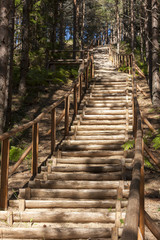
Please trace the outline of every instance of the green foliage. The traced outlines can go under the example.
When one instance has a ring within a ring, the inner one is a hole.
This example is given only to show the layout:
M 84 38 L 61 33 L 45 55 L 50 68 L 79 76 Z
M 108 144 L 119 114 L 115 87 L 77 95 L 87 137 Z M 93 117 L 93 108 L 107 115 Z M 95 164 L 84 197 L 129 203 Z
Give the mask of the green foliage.
M 127 66 L 129 67 L 125 66 L 125 64 L 123 65 L 119 68 L 119 71 L 125 72 L 129 72 L 129 68 L 131 67 Z
M 52 75 L 50 71 L 49 73 L 46 69 L 42 69 L 39 67 L 40 68 L 36 67 L 38 68 L 33 68 L 29 70 L 27 79 L 26 84 L 27 82 L 27 86 L 48 86 L 48 83 L 47 79 L 49 79 L 50 75 Z
M 156 150 L 160 148 L 160 132 L 157 136 L 156 134 L 156 137 L 152 140 L 153 146 L 155 149 Z
M 9 158 L 11 162 L 17 162 L 25 150 L 26 149 L 23 149 L 19 147 L 11 146 L 11 148 L 9 154 Z M 27 160 L 31 159 L 31 153 L 30 153 L 26 156 L 25 160 Z
M 147 157 L 144 157 L 144 162 L 145 166 L 151 169 L 154 169 L 154 167 L 151 163 Z
M 124 224 L 124 220 L 122 219 L 120 219 L 120 223 L 123 224 Z
M 133 148 L 134 146 L 135 141 L 134 140 L 130 140 L 128 141 L 122 145 L 122 147 L 124 150 L 125 151 Z

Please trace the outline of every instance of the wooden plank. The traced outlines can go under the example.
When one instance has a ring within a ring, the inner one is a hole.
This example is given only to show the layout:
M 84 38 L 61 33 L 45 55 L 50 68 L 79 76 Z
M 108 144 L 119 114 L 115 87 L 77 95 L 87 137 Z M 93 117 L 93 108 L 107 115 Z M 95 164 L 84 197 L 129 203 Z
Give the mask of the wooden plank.
M 9 146 L 10 148 L 9 138 L 6 139 L 2 141 L 1 152 L 1 181 L 0 198 L 0 209 L 5 210 L 7 210 L 8 206 L 8 179 L 9 163 Z
M 78 111 L 78 105 L 77 102 L 78 104 L 77 97 L 77 86 L 75 83 L 74 90 L 74 116 L 76 116 Z
M 65 212 L 58 212 L 46 211 L 42 214 L 41 210 L 40 212 L 35 212 L 31 211 L 33 212 L 14 212 L 13 214 L 13 218 L 14 222 L 30 222 L 31 218 L 33 222 L 50 222 L 55 223 L 53 222 L 60 223 L 64 222 L 83 223 L 95 222 L 100 223 L 113 223 L 115 220 L 115 213 L 111 213 L 89 212 L 69 212 L 71 211 Z M 125 216 L 125 213 L 123 213 L 123 216 Z
M 66 137 L 69 133 L 69 96 L 67 96 L 65 100 L 65 135 Z
M 26 208 L 66 208 L 106 208 L 115 208 L 116 204 L 116 200 L 115 199 L 101 200 L 78 200 L 72 200 L 62 199 L 60 200 L 54 199 L 54 201 L 50 200 L 25 200 L 25 204 Z M 21 200 L 10 200 L 9 202 L 9 206 L 12 207 L 18 207 L 19 205 L 19 201 Z M 126 207 L 128 202 L 127 200 L 123 200 L 121 201 L 122 207 Z M 6 217 L 4 214 L 4 218 L 6 219 Z
M 146 225 L 153 234 L 158 240 L 160 239 L 160 229 L 158 225 L 157 227 L 157 225 L 154 221 L 145 210 L 144 214 L 145 212 L 145 223 Z
M 49 240 L 58 239 L 73 239 L 73 235 L 75 239 L 82 239 L 87 238 L 85 239 L 94 238 L 96 239 L 101 238 L 107 238 L 111 236 L 111 229 L 109 228 L 55 228 L 49 227 L 43 226 L 45 227 L 25 228 L 20 228 L 19 232 L 17 228 L 1 228 L 0 231 L 0 236 L 3 240 L 3 238 L 17 239 L 15 238 L 22 239 L 51 239 Z
M 52 155 L 54 151 L 55 153 L 56 143 L 56 109 L 54 108 L 51 112 L 51 155 Z
M 37 174 L 38 170 L 38 151 L 39 135 L 39 125 L 40 124 L 36 123 L 34 125 L 33 123 L 32 130 L 32 161 L 31 172 L 34 177 Z
M 158 167 L 160 168 L 160 162 L 153 154 L 149 149 L 146 144 L 144 144 L 144 148 L 147 153 Z
M 117 197 L 117 190 L 115 189 L 111 189 L 107 191 L 103 189 L 30 189 L 31 195 L 31 199 L 36 198 L 45 199 L 62 198 L 85 199 L 106 199 L 111 198 L 116 199 Z M 19 192 L 19 198 L 22 198 L 27 200 L 26 197 L 26 189 L 20 189 Z M 128 197 L 129 192 L 128 190 L 124 190 L 123 193 L 123 197 L 126 198 Z
M 141 234 L 143 239 L 145 239 L 145 226 L 144 211 L 144 196 L 145 198 L 144 189 L 145 179 L 144 174 L 145 176 L 144 171 L 144 157 L 142 157 L 141 173 L 140 188 L 140 213 L 139 226 Z M 142 156 L 144 156 L 144 142 L 142 138 Z M 143 132 L 143 129 L 142 130 Z

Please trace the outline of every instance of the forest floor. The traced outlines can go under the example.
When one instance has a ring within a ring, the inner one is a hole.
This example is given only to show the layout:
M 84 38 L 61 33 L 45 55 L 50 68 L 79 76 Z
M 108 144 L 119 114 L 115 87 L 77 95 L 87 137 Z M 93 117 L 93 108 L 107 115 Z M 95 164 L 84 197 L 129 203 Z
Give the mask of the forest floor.
M 13 96 L 13 114 L 15 121 L 15 126 L 19 125 L 19 123 L 25 123 L 33 119 L 49 105 L 63 96 L 65 92 L 69 90 L 70 84 L 68 85 L 64 85 L 60 87 L 59 86 L 51 85 L 48 87 L 42 87 L 40 93 L 38 93 L 31 98 L 22 102 L 19 101 L 19 97 L 16 95 Z M 155 221 L 160 227 L 160 170 L 154 166 L 149 164 L 147 160 L 149 157 L 145 154 L 145 208 L 147 212 Z M 139 85 L 143 90 L 143 92 L 138 91 L 138 99 L 140 106 L 141 110 L 156 130 L 160 129 L 160 109 L 153 108 L 150 98 L 149 89 L 145 80 L 138 78 L 137 80 Z M 13 194 L 16 198 L 17 194 L 17 187 L 23 187 L 28 181 L 31 176 L 30 173 L 30 160 L 27 160 L 18 168 L 16 172 L 9 180 L 9 197 Z M 41 146 L 39 150 L 39 163 L 42 163 L 49 156 L 50 152 L 50 146 L 48 143 L 50 139 L 50 136 L 46 136 L 47 131 L 49 130 L 51 118 L 48 113 L 40 124 L 40 140 Z M 146 125 L 144 125 L 144 134 L 148 145 L 152 151 L 152 152 L 158 159 L 160 162 L 160 151 L 158 150 L 155 151 L 152 145 L 152 141 L 153 137 L 150 131 Z M 21 140 L 22 135 L 18 135 L 13 141 L 17 143 L 18 146 L 26 146 L 31 143 L 31 131 L 28 131 L 25 135 L 23 142 Z M 62 139 L 64 132 L 64 120 L 58 127 L 57 130 L 57 141 Z M 154 240 L 156 239 L 146 227 L 146 240 Z M 57 110 L 57 115 L 60 115 L 64 107 L 63 104 Z

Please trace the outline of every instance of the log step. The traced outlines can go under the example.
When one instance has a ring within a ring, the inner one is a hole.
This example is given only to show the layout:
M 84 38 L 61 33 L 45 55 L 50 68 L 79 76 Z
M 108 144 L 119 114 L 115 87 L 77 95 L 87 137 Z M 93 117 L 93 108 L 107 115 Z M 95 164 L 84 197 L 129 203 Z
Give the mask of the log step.
M 107 200 L 67 200 L 62 199 L 60 200 L 54 199 L 54 201 L 48 200 L 24 200 L 25 202 L 25 208 L 31 209 L 32 208 L 45 208 L 43 209 L 50 208 L 99 208 L 115 208 L 116 206 L 116 200 L 112 199 L 112 200 L 109 199 Z M 10 200 L 9 202 L 9 206 L 13 208 L 19 208 L 19 205 L 21 200 Z M 128 201 L 123 199 L 121 201 L 122 208 L 127 207 L 127 205 Z M 7 217 L 5 216 L 3 216 L 3 219 Z
M 33 199 L 46 199 L 63 198 L 82 199 L 102 199 L 111 198 L 116 199 L 117 197 L 117 190 L 113 189 L 107 190 L 109 191 L 96 189 L 89 190 L 91 189 L 77 189 L 79 190 L 71 189 L 31 189 L 30 192 L 30 198 Z M 20 189 L 19 192 L 19 198 L 25 199 L 26 193 L 26 189 Z M 123 195 L 126 199 L 128 196 L 128 190 L 123 190 Z
M 122 180 L 122 173 L 121 171 L 119 172 L 114 172 L 114 174 L 109 172 L 107 174 L 105 173 L 96 174 L 96 173 L 63 173 L 57 173 L 51 174 L 41 173 L 36 175 L 36 179 L 60 180 L 82 180 L 95 181 L 99 181 L 104 180 L 102 181 L 109 180 Z
M 101 130 L 105 130 L 103 131 L 108 130 L 114 130 L 112 131 L 119 130 L 125 130 L 126 128 L 126 124 L 124 125 L 85 125 L 73 126 L 72 125 L 71 130 L 75 129 L 76 126 L 77 131 L 78 131 L 89 130 L 87 131 L 98 130 L 96 131 Z M 132 128 L 132 126 L 129 126 L 130 131 Z
M 116 141 L 114 140 L 120 141 L 124 141 L 125 137 L 125 135 L 121 135 L 123 134 L 119 135 L 111 135 L 113 136 L 108 135 L 108 136 L 103 135 L 97 136 L 96 134 L 93 138 L 93 134 L 92 136 L 81 136 L 77 135 L 75 136 L 75 140 L 93 140 L 91 139 L 98 140 L 103 140 L 108 141 L 106 140 L 112 141 L 112 140 Z
M 32 222 L 52 222 L 60 223 L 65 222 L 84 223 L 92 222 L 101 223 L 114 223 L 115 221 L 115 213 L 111 213 L 105 212 L 107 213 L 81 212 L 53 212 L 49 211 L 43 212 L 39 211 L 41 212 L 36 211 L 38 212 L 13 212 L 13 221 L 16 222 L 30 222 L 32 218 Z M 122 217 L 124 220 L 125 216 L 125 213 L 122 213 Z
M 51 167 L 51 171 L 56 172 L 82 172 L 97 173 L 114 172 L 122 170 L 122 165 L 120 164 L 115 164 L 113 165 L 109 164 L 105 166 L 81 166 L 77 165 L 73 166 L 59 166 Z M 46 166 L 42 166 L 41 169 L 43 171 L 47 171 L 48 167 Z
M 62 151 L 61 153 L 62 157 L 70 156 L 73 157 L 81 157 L 79 156 L 84 157 L 101 157 L 114 156 L 112 155 L 117 156 L 121 156 L 119 155 L 123 156 L 124 154 L 124 152 L 122 151 L 107 151 L 103 150 L 99 151 L 95 150 L 90 150 L 86 151 L 69 151 L 65 152 L 67 151 Z
M 122 145 L 117 144 L 107 145 L 105 144 L 101 145 L 103 144 L 99 145 L 101 144 L 97 145 L 95 144 L 89 145 L 91 144 L 87 145 L 80 145 L 74 144 L 76 145 L 62 145 L 60 149 L 64 151 L 68 151 L 66 150 L 73 151 L 80 151 L 85 150 L 83 151 L 90 150 L 120 150 L 122 149 Z
M 87 158 L 83 157 L 76 157 L 64 158 L 66 159 L 62 158 L 57 158 L 57 164 L 119 164 L 123 162 L 131 163 L 134 160 L 131 158 L 127 158 L 125 159 L 124 157 L 120 156 L 114 157 L 116 156 L 111 156 L 109 157 L 104 158 L 100 157 L 96 158 L 97 157 L 90 157 L 92 158 L 86 157 Z
M 67 140 L 63 141 L 63 144 L 70 145 L 84 145 L 82 144 L 86 145 L 84 144 L 93 145 L 93 144 L 100 145 L 108 145 L 113 144 L 120 145 L 124 144 L 124 141 L 121 141 L 115 138 L 114 140 L 101 140 L 95 139 L 97 140 L 93 140 L 93 136 L 92 139 L 88 140 Z
M 37 180 L 33 181 L 30 181 L 28 186 L 31 188 L 35 188 L 54 189 L 117 189 L 119 185 L 119 181 L 58 181 L 50 180 L 46 181 L 42 180 L 43 181 Z
M 23 239 L 52 239 L 50 240 L 57 239 L 73 239 L 73 235 L 75 239 L 80 239 L 80 238 L 84 239 L 95 238 L 95 239 L 102 238 L 110 238 L 111 236 L 111 228 L 95 228 L 97 229 L 91 228 L 55 228 L 43 226 L 44 227 L 38 228 L 4 228 L 0 229 L 0 236 L 3 240 L 5 238 L 12 239 L 16 239 L 14 238 Z

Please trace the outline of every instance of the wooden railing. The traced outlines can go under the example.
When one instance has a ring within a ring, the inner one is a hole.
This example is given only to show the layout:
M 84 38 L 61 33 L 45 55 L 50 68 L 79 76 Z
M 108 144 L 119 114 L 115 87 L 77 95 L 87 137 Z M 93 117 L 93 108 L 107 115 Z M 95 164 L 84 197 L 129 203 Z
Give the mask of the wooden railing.
M 50 129 L 46 134 L 51 136 L 51 154 L 53 154 L 56 149 L 56 128 L 61 121 L 65 116 L 65 136 L 68 135 L 69 131 L 70 124 L 69 117 L 71 113 L 70 102 L 70 98 L 73 93 L 73 100 L 74 112 L 73 116 L 77 116 L 78 106 L 82 99 L 85 92 L 89 86 L 90 79 L 94 78 L 94 67 L 93 56 L 92 54 L 88 54 L 87 60 L 85 65 L 81 66 L 81 71 L 78 76 L 78 77 L 74 82 L 70 90 L 60 99 L 54 103 L 50 106 L 38 116 L 34 120 L 15 128 L 8 132 L 6 132 L 0 136 L 1 148 L 1 178 L 0 201 L 0 209 L 6 210 L 8 206 L 8 177 L 11 176 L 29 153 L 32 149 L 32 155 L 31 172 L 34 177 L 38 171 L 38 159 L 39 137 L 39 124 L 46 114 L 51 113 L 51 122 Z M 13 137 L 18 133 L 23 132 L 31 127 L 32 127 L 32 143 L 31 143 L 15 165 L 12 168 L 9 173 L 9 161 L 10 141 L 11 137 Z M 56 108 L 64 102 L 64 109 L 58 119 L 56 116 Z
M 133 132 L 135 140 L 135 153 L 133 167 L 132 175 L 132 179 L 130 187 L 130 191 L 128 203 L 124 228 L 122 235 L 122 240 L 137 240 L 145 239 L 145 224 L 149 228 L 153 235 L 158 239 L 160 239 L 160 231 L 158 227 L 153 220 L 144 209 L 144 162 L 143 158 L 144 148 L 146 152 L 146 146 L 143 140 L 143 135 L 142 122 L 146 123 L 150 127 L 152 131 L 154 130 L 146 120 L 140 112 L 140 110 L 137 98 L 137 92 L 138 86 L 136 82 L 135 74 L 136 70 L 141 77 L 145 77 L 143 73 L 139 68 L 135 62 L 134 54 L 127 55 L 123 54 L 117 54 L 115 50 L 110 46 L 110 58 L 117 69 L 122 66 L 128 67 L 128 71 L 131 75 L 132 72 L 132 93 L 133 121 Z M 158 161 L 154 159 L 155 163 L 158 165 Z M 153 155 L 151 158 L 153 159 Z

